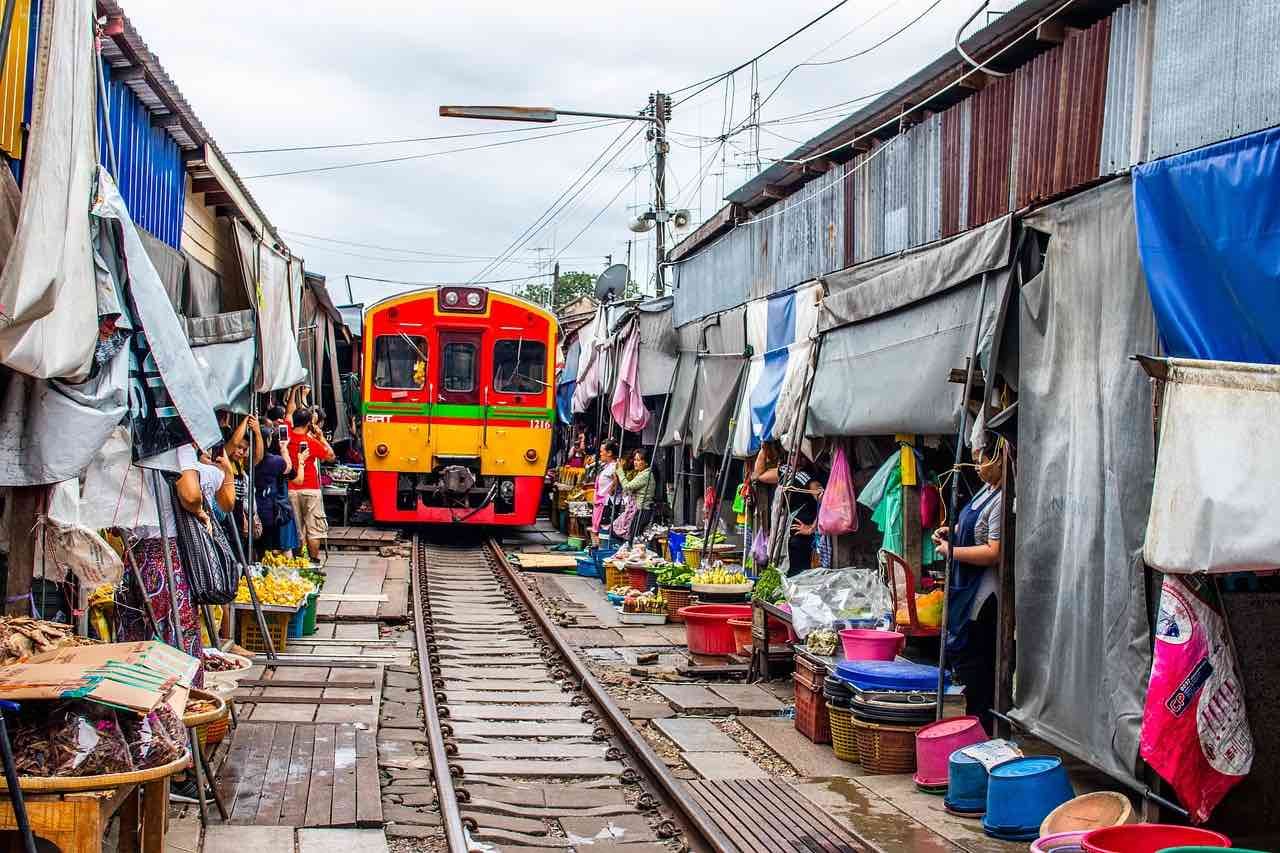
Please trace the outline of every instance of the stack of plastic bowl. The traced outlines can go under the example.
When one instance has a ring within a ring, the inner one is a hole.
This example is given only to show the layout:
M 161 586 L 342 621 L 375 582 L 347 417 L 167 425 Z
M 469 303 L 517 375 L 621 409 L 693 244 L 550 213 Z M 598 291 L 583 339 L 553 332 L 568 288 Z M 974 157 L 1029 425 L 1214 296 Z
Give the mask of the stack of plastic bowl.
M 1227 836 L 1206 829 L 1164 824 L 1129 824 L 1090 831 L 1083 839 L 1083 849 L 1089 853 L 1160 853 L 1171 848 L 1188 847 L 1217 849 L 1230 848 L 1231 842 Z
M 919 789 L 928 793 L 943 794 L 947 793 L 949 772 L 949 758 L 955 751 L 988 740 L 977 716 L 968 716 L 941 720 L 927 725 L 918 731 L 915 738 L 917 769 L 913 779 Z
M 1067 832 L 1083 832 L 1136 822 L 1136 816 L 1127 795 L 1112 791 L 1096 791 L 1079 796 L 1058 807 L 1045 818 L 1040 827 L 1041 837 Z
M 987 835 L 1007 841 L 1027 841 L 1037 839 L 1042 822 L 1057 807 L 1073 798 L 1075 794 L 1060 759 L 1055 757 L 1036 756 L 1017 758 L 1000 764 L 992 769 L 988 783 L 986 813 L 983 819 L 983 828 Z
M 1030 853 L 1080 853 L 1084 850 L 1083 839 L 1087 832 L 1081 831 L 1070 831 L 1042 836 L 1031 844 Z
M 984 814 L 986 809 L 988 786 L 988 773 L 983 764 L 977 760 L 966 755 L 960 750 L 956 750 L 948 758 L 948 785 L 944 805 L 947 811 L 958 816 L 978 818 Z

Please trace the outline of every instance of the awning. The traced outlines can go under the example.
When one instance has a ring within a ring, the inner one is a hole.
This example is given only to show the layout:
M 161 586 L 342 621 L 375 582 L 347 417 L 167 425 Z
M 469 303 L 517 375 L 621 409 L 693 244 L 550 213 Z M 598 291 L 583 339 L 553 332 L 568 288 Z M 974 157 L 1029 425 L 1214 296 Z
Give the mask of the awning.
M 638 305 L 636 319 L 640 335 L 639 388 L 642 395 L 666 395 L 670 388 L 672 375 L 676 367 L 678 340 L 672 321 L 673 311 L 673 297 L 668 296 L 643 302 Z
M 253 235 L 242 222 L 236 221 L 234 231 L 245 282 L 251 283 L 250 290 L 259 294 L 257 300 L 259 347 L 259 372 L 256 391 L 266 392 L 288 388 L 305 380 L 306 375 L 299 356 L 296 335 L 296 317 L 299 312 L 301 269 L 299 264 L 295 282 L 290 270 L 289 260 Z M 296 299 L 294 295 L 295 283 L 299 289 Z
M 682 444 L 687 440 L 689 417 L 693 402 L 697 372 L 697 353 L 702 339 L 702 330 L 699 325 L 691 324 L 677 329 L 678 358 L 675 368 L 675 376 L 667 406 L 666 423 L 659 443 L 663 446 Z
M 694 454 L 724 452 L 729 436 L 729 421 L 738 402 L 739 387 L 745 371 L 746 361 L 744 354 L 746 346 L 745 321 L 746 308 L 742 306 L 706 319 L 701 323 L 703 348 L 698 357 L 698 370 L 688 428 L 690 446 Z
M 787 292 L 752 301 L 745 306 L 747 338 L 752 354 L 748 364 L 745 392 L 738 412 L 734 451 L 739 457 L 755 453 L 764 441 L 789 436 L 803 395 L 798 392 L 806 380 L 814 340 L 816 336 L 822 285 L 814 283 Z

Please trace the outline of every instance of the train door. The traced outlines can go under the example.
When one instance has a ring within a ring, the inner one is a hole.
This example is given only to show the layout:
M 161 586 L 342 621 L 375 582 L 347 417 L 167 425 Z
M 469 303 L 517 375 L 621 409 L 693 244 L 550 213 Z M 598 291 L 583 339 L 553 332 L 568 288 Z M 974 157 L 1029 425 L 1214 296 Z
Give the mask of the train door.
M 478 331 L 463 331 L 452 330 L 439 332 L 439 377 L 437 387 L 437 402 L 443 404 L 478 404 L 482 402 L 481 376 L 480 371 L 482 333 Z

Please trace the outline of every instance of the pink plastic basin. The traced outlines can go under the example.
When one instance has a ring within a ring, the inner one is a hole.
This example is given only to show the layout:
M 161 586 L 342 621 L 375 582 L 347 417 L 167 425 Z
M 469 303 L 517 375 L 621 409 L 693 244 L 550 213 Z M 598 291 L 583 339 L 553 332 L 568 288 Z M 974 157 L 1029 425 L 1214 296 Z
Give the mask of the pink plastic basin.
M 751 619 L 751 605 L 694 605 L 677 610 L 685 620 L 687 646 L 691 653 L 710 655 L 728 655 L 737 651 L 734 641 L 733 630 L 728 623 L 730 619 Z
M 1227 836 L 1206 829 L 1160 824 L 1130 824 L 1093 830 L 1084 836 L 1083 843 L 1084 850 L 1088 853 L 1156 853 L 1167 848 L 1186 846 L 1215 847 L 1227 848 L 1231 846 L 1231 841 Z
M 986 741 L 987 736 L 978 718 L 973 716 L 940 720 L 919 729 L 916 736 L 917 771 L 914 777 L 916 783 L 925 787 L 936 787 L 948 784 L 949 758 L 954 751 Z
M 1073 831 L 1043 836 L 1032 843 L 1030 849 L 1031 853 L 1078 853 L 1083 850 L 1083 839 L 1087 832 L 1081 831 Z
M 893 661 L 905 646 L 906 637 L 899 632 L 851 628 L 838 631 L 842 643 L 845 659 L 853 661 L 864 660 Z

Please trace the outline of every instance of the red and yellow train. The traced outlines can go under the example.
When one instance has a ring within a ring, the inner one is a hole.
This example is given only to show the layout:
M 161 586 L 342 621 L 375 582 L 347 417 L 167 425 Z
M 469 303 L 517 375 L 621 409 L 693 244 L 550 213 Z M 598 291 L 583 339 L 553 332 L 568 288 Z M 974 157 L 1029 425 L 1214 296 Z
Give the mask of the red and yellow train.
M 478 287 L 444 286 L 398 295 L 368 307 L 364 322 L 363 434 L 369 492 L 375 521 L 387 523 L 463 523 L 477 525 L 526 525 L 535 521 L 550 453 L 554 418 L 554 378 L 557 326 L 554 315 L 520 298 Z

